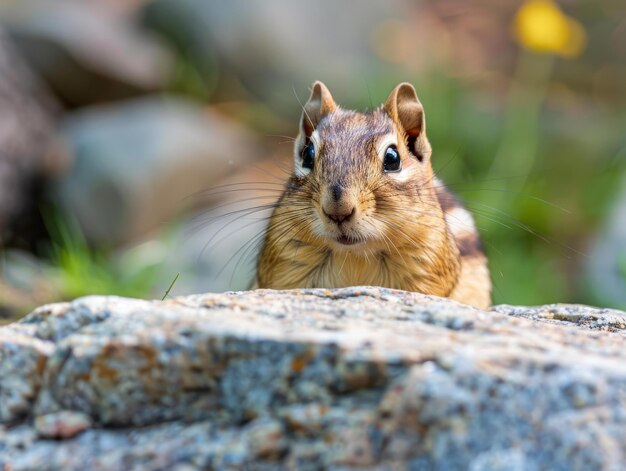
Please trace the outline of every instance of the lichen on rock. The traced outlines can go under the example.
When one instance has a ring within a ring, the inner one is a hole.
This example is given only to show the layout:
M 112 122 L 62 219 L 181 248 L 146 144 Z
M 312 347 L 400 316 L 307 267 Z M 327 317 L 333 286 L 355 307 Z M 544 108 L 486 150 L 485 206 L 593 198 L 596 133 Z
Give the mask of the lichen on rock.
M 391 467 L 418 469 L 613 469 L 626 459 L 626 352 L 624 348 L 625 312 L 566 305 L 535 307 L 498 306 L 487 312 L 440 298 L 380 288 L 361 287 L 332 290 L 257 291 L 189 296 L 162 302 L 96 296 L 39 308 L 23 320 L 0 329 L 0 466 L 13 470 L 42 469 L 249 469 L 252 464 L 268 469 L 321 469 L 325 468 L 384 469 Z

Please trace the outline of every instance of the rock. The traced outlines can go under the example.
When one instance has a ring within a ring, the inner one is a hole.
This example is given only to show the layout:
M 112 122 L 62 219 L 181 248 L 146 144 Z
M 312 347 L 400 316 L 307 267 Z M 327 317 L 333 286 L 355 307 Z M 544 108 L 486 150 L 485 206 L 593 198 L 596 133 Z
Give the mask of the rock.
M 155 239 L 150 242 L 154 263 L 159 265 L 159 287 L 168 287 L 176 272 L 181 274 L 171 291 L 171 295 L 187 295 L 200 292 L 218 292 L 249 289 L 255 277 L 256 264 L 264 233 L 273 209 L 284 187 L 285 169 L 290 167 L 293 158 L 290 148 L 278 149 L 269 157 L 250 165 L 243 165 L 232 177 L 203 193 L 204 206 L 212 209 L 198 210 L 193 215 L 181 219 L 176 227 L 168 227 Z M 131 266 L 146 265 L 139 260 Z M 162 290 L 154 296 L 163 296 Z
M 0 328 L 0 423 L 0 467 L 14 470 L 133 469 L 443 469 L 459 470 L 530 469 L 617 469 L 626 458 L 626 349 L 626 312 L 560 304 L 537 307 L 496 306 L 490 313 L 440 298 L 380 288 L 359 287 L 334 290 L 254 291 L 180 297 L 164 302 L 99 296 L 43 307 L 16 323 Z
M 284 432 L 283 424 L 277 420 L 271 419 L 257 419 L 247 426 L 243 432 L 247 437 L 252 457 L 261 459 L 268 458 L 276 458 L 287 447 L 287 441 Z
M 372 51 L 372 45 L 383 24 L 414 16 L 409 2 L 395 0 L 382 4 L 373 0 L 360 2 L 357 16 L 352 5 L 326 0 L 317 3 L 315 8 L 286 0 L 272 0 L 259 4 L 238 0 L 227 2 L 206 2 L 199 0 L 159 0 L 147 4 L 144 11 L 145 23 L 180 46 L 209 82 L 213 81 L 214 63 L 229 69 L 254 96 L 277 111 L 292 110 L 293 123 L 299 113 L 298 100 L 306 100 L 313 77 L 317 77 L 332 85 L 336 95 L 355 99 L 368 96 L 368 83 L 355 77 L 381 77 L 380 70 L 385 70 L 384 80 L 394 73 L 385 61 Z M 302 33 L 302 20 L 308 25 L 324 24 L 324 34 L 317 35 L 314 41 Z M 344 66 L 345 57 L 350 57 L 350 70 Z M 382 88 L 393 87 L 393 79 Z M 373 87 L 376 80 L 370 80 Z
M 626 178 L 622 178 L 620 192 L 615 201 L 615 205 L 606 216 L 604 226 L 593 242 L 590 256 L 586 258 L 585 277 L 582 283 L 587 293 L 591 299 L 603 300 L 606 304 L 626 309 Z
M 287 407 L 280 411 L 279 414 L 291 431 L 297 434 L 301 433 L 313 435 L 323 429 L 325 417 L 329 414 L 329 407 L 321 404 L 313 403 L 298 404 Z
M 108 246 L 141 239 L 147 233 L 170 223 L 187 209 L 199 203 L 198 193 L 211 187 L 233 172 L 236 167 L 263 155 L 263 147 L 253 134 L 217 113 L 181 99 L 163 97 L 138 99 L 119 104 L 91 108 L 75 113 L 64 124 L 64 134 L 76 157 L 75 164 L 64 178 L 59 180 L 53 192 L 62 210 L 76 218 L 86 238 L 93 243 Z
M 58 117 L 56 104 L 46 89 L 39 81 L 16 50 L 13 43 L 4 35 L 4 30 L 0 27 L 0 108 L 2 115 L 0 122 L 0 247 L 7 245 L 30 248 L 43 237 L 44 230 L 40 215 L 41 193 L 41 186 L 43 182 L 63 172 L 68 165 L 70 158 L 61 150 L 55 122 Z
M 60 411 L 58 412 L 36 417 L 34 425 L 37 432 L 40 437 L 45 438 L 65 439 L 70 438 L 92 427 L 92 421 L 90 417 L 83 413 L 72 411 Z
M 622 333 L 626 331 L 626 316 L 624 312 L 616 309 L 600 308 L 593 308 L 581 305 L 554 304 L 536 307 L 527 307 L 503 305 L 495 306 L 492 310 L 508 315 L 557 324 L 564 325 L 568 323 L 594 330 L 605 330 L 613 332 Z
M 0 6 L 0 13 L 21 53 L 28 63 L 43 79 L 65 105 L 74 108 L 107 101 L 118 100 L 161 90 L 166 86 L 173 73 L 173 58 L 164 45 L 138 25 L 134 18 L 134 12 L 139 6 L 139 2 L 81 2 L 58 0 L 53 3 L 35 0 L 20 0 L 6 2 Z
M 11 327 L 5 327 L 0 330 L 0 423 L 10 423 L 31 411 L 33 402 L 36 398 L 40 387 L 43 374 L 47 360 L 54 350 L 54 346 L 49 342 L 43 341 L 27 334 L 20 329 Z

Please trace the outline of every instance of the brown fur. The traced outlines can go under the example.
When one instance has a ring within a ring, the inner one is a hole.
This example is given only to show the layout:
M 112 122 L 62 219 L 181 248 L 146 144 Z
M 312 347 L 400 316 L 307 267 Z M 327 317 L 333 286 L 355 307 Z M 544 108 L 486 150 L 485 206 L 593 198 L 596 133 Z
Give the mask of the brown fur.
M 271 218 L 258 264 L 257 287 L 280 289 L 310 287 L 332 288 L 359 285 L 375 285 L 448 297 L 483 308 L 489 307 L 491 287 L 486 259 L 470 215 L 435 177 L 430 162 L 430 145 L 426 137 L 424 112 L 412 86 L 401 83 L 390 95 L 384 106 L 370 113 L 359 113 L 339 108 L 324 85 L 317 82 L 304 109 L 294 155 L 296 168 L 302 163 L 301 152 L 308 141 L 315 141 L 316 151 L 314 165 L 310 173 L 302 168 L 290 178 Z M 383 171 L 381 150 L 390 139 L 396 145 L 402 161 L 402 172 L 388 173 Z M 328 213 L 349 213 L 352 207 L 355 215 L 339 225 L 329 218 Z M 354 245 L 340 244 L 340 236 L 359 243 Z

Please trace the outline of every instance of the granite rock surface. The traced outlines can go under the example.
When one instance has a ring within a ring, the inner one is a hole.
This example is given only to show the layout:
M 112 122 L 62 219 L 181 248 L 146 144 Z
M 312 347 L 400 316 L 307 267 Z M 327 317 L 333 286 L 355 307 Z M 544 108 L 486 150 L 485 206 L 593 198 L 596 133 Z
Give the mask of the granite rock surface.
M 0 328 L 0 469 L 33 470 L 359 469 L 534 470 L 620 470 L 626 461 L 626 312 L 580 306 L 554 305 L 537 307 L 497 306 L 487 312 L 439 298 L 379 288 L 359 287 L 335 290 L 258 291 L 188 296 L 162 302 L 108 297 L 89 297 L 39 308 L 19 322 Z

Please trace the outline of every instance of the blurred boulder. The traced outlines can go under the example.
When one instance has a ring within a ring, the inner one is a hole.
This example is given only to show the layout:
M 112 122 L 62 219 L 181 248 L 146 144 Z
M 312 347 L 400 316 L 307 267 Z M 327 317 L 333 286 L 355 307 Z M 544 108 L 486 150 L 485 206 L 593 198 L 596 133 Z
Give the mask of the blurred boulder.
M 21 1 L 11 1 L 0 7 L 2 18 L 17 46 L 28 62 L 43 78 L 64 104 L 73 107 L 125 98 L 162 89 L 170 78 L 173 61 L 167 49 L 133 20 L 133 9 L 112 8 L 104 2 L 81 2 L 68 0 L 50 1 Z
M 264 239 L 265 231 L 274 206 L 282 193 L 287 175 L 285 171 L 291 164 L 291 155 L 284 149 L 252 166 L 242 168 L 217 188 L 210 188 L 202 195 L 208 209 L 200 209 L 193 214 L 184 218 L 173 228 L 167 228 L 153 241 L 147 243 L 146 250 L 131 249 L 126 256 L 131 252 L 144 256 L 137 264 L 145 264 L 155 258 L 155 250 L 160 253 L 160 287 L 167 287 L 177 272 L 181 275 L 171 290 L 171 295 L 184 295 L 202 292 L 219 292 L 249 288 L 254 278 L 257 258 Z
M 33 245 L 43 230 L 39 215 L 40 183 L 63 171 L 70 159 L 62 149 L 56 133 L 55 120 L 57 115 L 55 102 L 35 76 L 24 63 L 11 42 L 0 29 L 0 243 L 0 247 L 8 244 L 29 247 Z
M 220 205 L 215 209 L 200 212 L 181 221 L 175 229 L 166 231 L 158 242 L 162 256 L 161 274 L 159 287 L 167 287 L 176 273 L 181 274 L 171 291 L 171 295 L 186 295 L 201 292 L 218 292 L 250 289 L 254 278 L 257 258 L 264 239 L 264 235 L 271 213 L 270 207 L 256 211 L 250 207 L 260 205 L 268 206 L 276 200 L 272 197 L 264 196 L 256 196 L 257 202 L 239 201 L 235 198 Z
M 69 117 L 63 127 L 66 138 L 76 157 L 75 163 L 70 172 L 55 185 L 54 194 L 63 211 L 76 217 L 88 241 L 108 246 L 138 240 L 149 232 L 173 221 L 175 217 L 199 202 L 198 193 L 218 183 L 238 166 L 264 155 L 264 147 L 256 136 L 215 112 L 175 98 L 144 98 L 117 104 L 86 109 Z
M 626 308 L 626 178 L 622 185 L 622 190 L 616 201 L 615 207 L 610 211 L 604 228 L 594 241 L 586 269 L 585 285 L 593 299 L 601 300 L 604 305 Z

